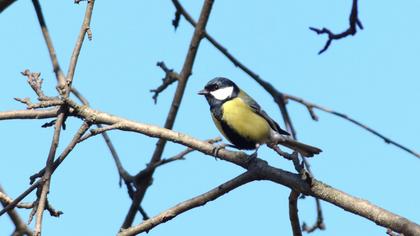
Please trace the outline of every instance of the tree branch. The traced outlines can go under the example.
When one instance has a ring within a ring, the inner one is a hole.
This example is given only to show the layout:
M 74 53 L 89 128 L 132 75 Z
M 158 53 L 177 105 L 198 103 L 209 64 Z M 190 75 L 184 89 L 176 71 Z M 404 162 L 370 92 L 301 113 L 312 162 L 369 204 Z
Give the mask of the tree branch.
M 406 235 L 420 235 L 420 226 L 411 221 L 372 204 L 362 199 L 354 197 L 314 179 L 316 178 L 311 179 L 311 184 L 301 178 L 300 174 L 294 174 L 271 166 L 261 159 L 257 158 L 250 162 L 250 157 L 242 152 L 233 152 L 223 149 L 217 152 L 217 157 L 221 159 L 235 164 L 244 168 L 248 169 L 252 166 L 259 175 L 259 179 L 269 180 L 276 183 L 286 186 L 296 191 L 331 203 L 345 210 L 361 216 L 370 220 L 381 226 Z M 214 146 L 206 142 L 195 139 L 187 135 L 163 128 L 152 125 L 143 124 L 94 110 L 86 106 L 79 106 L 69 99 L 65 102 L 74 108 L 70 111 L 69 115 L 79 117 L 90 123 L 111 125 L 117 123 L 121 124 L 120 129 L 127 131 L 140 133 L 152 137 L 161 138 L 187 146 L 210 156 L 214 156 Z M 30 113 L 36 117 L 37 114 Z M 31 112 L 26 109 L 25 112 Z
M 7 212 L 11 220 L 15 226 L 15 230 L 12 235 L 24 235 L 33 236 L 33 233 L 15 210 L 11 210 Z M 3 207 L 6 207 L 8 203 L 13 201 L 6 195 L 4 190 L 0 184 L 0 201 Z M 27 207 L 22 204 L 19 204 L 18 207 L 21 206 Z M 24 204 L 28 206 L 32 204 Z
M 82 46 L 86 34 L 90 29 L 90 24 L 95 0 L 88 0 L 87 3 L 85 14 L 83 21 L 78 38 L 77 38 L 75 46 L 71 57 L 68 71 L 66 81 L 68 87 L 71 87 L 74 75 L 74 74 L 78 59 Z M 68 89 L 67 94 L 71 91 L 69 90 Z M 91 36 L 89 38 L 91 41 Z
M 45 22 L 40 4 L 38 0 L 32 0 L 37 16 L 43 35 L 45 41 L 48 49 L 53 66 L 53 69 L 55 73 L 58 83 L 58 85 L 57 90 L 58 88 L 60 95 L 62 91 L 66 84 L 65 81 L 65 77 L 63 73 L 59 64 L 55 50 L 47 27 Z
M 353 0 L 352 8 L 351 11 L 349 19 L 349 28 L 341 33 L 337 34 L 333 33 L 327 28 L 320 29 L 312 27 L 309 27 L 309 29 L 315 32 L 319 35 L 322 34 L 326 34 L 328 35 L 328 39 L 324 47 L 317 54 L 321 54 L 327 50 L 331 44 L 333 40 L 338 40 L 342 38 L 346 37 L 350 35 L 354 36 L 355 35 L 357 31 L 357 27 L 358 27 L 363 30 L 363 26 L 358 16 L 358 0 Z
M 180 75 L 167 67 L 164 62 L 158 62 L 157 65 L 158 66 L 165 72 L 165 76 L 162 80 L 162 84 L 158 87 L 156 89 L 152 89 L 149 91 L 154 93 L 153 98 L 155 104 L 157 103 L 157 99 L 160 93 L 164 91 L 167 87 L 176 81 L 180 79 Z
M 130 175 L 123 167 L 118 154 L 107 132 L 106 132 L 101 133 L 101 134 L 107 146 L 116 165 L 119 175 L 120 179 L 119 184 L 121 188 L 122 182 L 123 179 L 125 182 L 130 181 L 134 178 Z M 88 101 L 76 88 L 72 87 L 71 88 L 71 93 L 73 93 L 83 105 L 89 106 L 89 102 Z M 100 130 L 103 126 L 101 124 L 97 124 L 97 126 Z
M 318 120 L 317 116 L 314 117 L 315 112 L 312 110 L 315 108 L 320 110 L 334 115 L 344 119 L 366 130 L 376 136 L 384 140 L 385 143 L 393 145 L 417 157 L 418 158 L 420 158 L 420 154 L 415 151 L 404 146 L 394 141 L 375 130 L 352 118 L 347 115 L 319 105 L 310 102 L 299 97 L 294 96 L 289 94 L 284 94 L 285 99 L 289 99 L 296 102 L 306 106 L 311 115 L 311 116 L 314 120 Z
M 205 193 L 193 198 L 178 204 L 175 206 L 145 221 L 140 224 L 130 228 L 123 230 L 117 236 L 126 236 L 138 234 L 143 232 L 147 232 L 158 225 L 166 222 L 187 211 L 197 207 L 202 206 L 209 202 L 214 200 L 223 195 L 234 189 L 252 181 L 257 179 L 257 175 L 254 171 L 248 171 L 232 179 Z
M 299 193 L 293 190 L 292 190 L 289 196 L 289 216 L 292 228 L 293 234 L 293 236 L 302 236 L 302 232 L 300 226 L 298 212 L 298 205 L 297 207 L 298 201 Z
M 8 7 L 16 1 L 17 0 L 0 0 L 0 13 L 1 13 Z
M 202 8 L 197 26 L 194 31 L 182 69 L 179 75 L 179 79 L 173 100 L 166 119 L 164 127 L 168 129 L 172 129 L 180 106 L 188 79 L 192 72 L 192 69 L 197 52 L 209 17 L 213 2 L 213 0 L 205 0 Z M 141 179 L 136 184 L 137 189 L 132 203 L 121 228 L 127 228 L 132 225 L 136 212 L 142 200 L 147 189 L 151 184 L 151 182 L 154 171 L 152 170 L 149 176 Z M 148 165 L 152 165 L 160 160 L 166 144 L 166 139 L 159 139 L 154 152 Z

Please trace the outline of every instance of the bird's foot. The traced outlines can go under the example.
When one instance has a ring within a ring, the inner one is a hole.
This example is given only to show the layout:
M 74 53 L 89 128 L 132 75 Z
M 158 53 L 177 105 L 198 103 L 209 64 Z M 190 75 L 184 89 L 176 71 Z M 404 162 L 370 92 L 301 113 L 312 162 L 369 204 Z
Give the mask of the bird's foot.
M 216 157 L 214 158 L 217 158 L 218 154 L 219 151 L 226 148 L 226 147 L 230 147 L 237 148 L 236 146 L 229 144 L 223 143 L 219 143 L 217 144 L 213 144 L 213 146 L 212 155 Z

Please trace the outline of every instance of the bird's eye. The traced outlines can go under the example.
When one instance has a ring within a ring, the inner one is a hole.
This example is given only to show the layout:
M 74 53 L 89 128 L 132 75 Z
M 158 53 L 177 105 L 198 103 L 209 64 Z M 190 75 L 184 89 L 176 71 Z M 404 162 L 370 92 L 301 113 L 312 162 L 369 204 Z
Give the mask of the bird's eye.
M 213 84 L 211 85 L 207 88 L 209 91 L 214 91 L 218 89 L 220 87 L 216 84 Z

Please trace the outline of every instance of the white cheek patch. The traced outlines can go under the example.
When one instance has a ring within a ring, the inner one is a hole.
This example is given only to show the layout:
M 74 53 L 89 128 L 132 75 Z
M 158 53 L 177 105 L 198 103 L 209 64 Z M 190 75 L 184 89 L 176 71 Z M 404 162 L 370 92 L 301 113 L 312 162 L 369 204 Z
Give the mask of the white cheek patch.
M 234 88 L 231 86 L 223 88 L 210 92 L 211 95 L 218 100 L 224 100 L 228 98 L 232 93 Z

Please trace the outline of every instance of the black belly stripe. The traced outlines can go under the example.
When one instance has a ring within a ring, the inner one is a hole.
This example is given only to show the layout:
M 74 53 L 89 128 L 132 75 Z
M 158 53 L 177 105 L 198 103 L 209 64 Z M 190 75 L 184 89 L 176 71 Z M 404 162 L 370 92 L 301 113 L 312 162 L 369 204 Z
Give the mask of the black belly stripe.
M 222 128 L 225 134 L 229 140 L 233 144 L 238 148 L 241 149 L 247 149 L 247 150 L 256 148 L 256 143 L 240 135 L 225 122 L 223 120 L 219 120 Z

